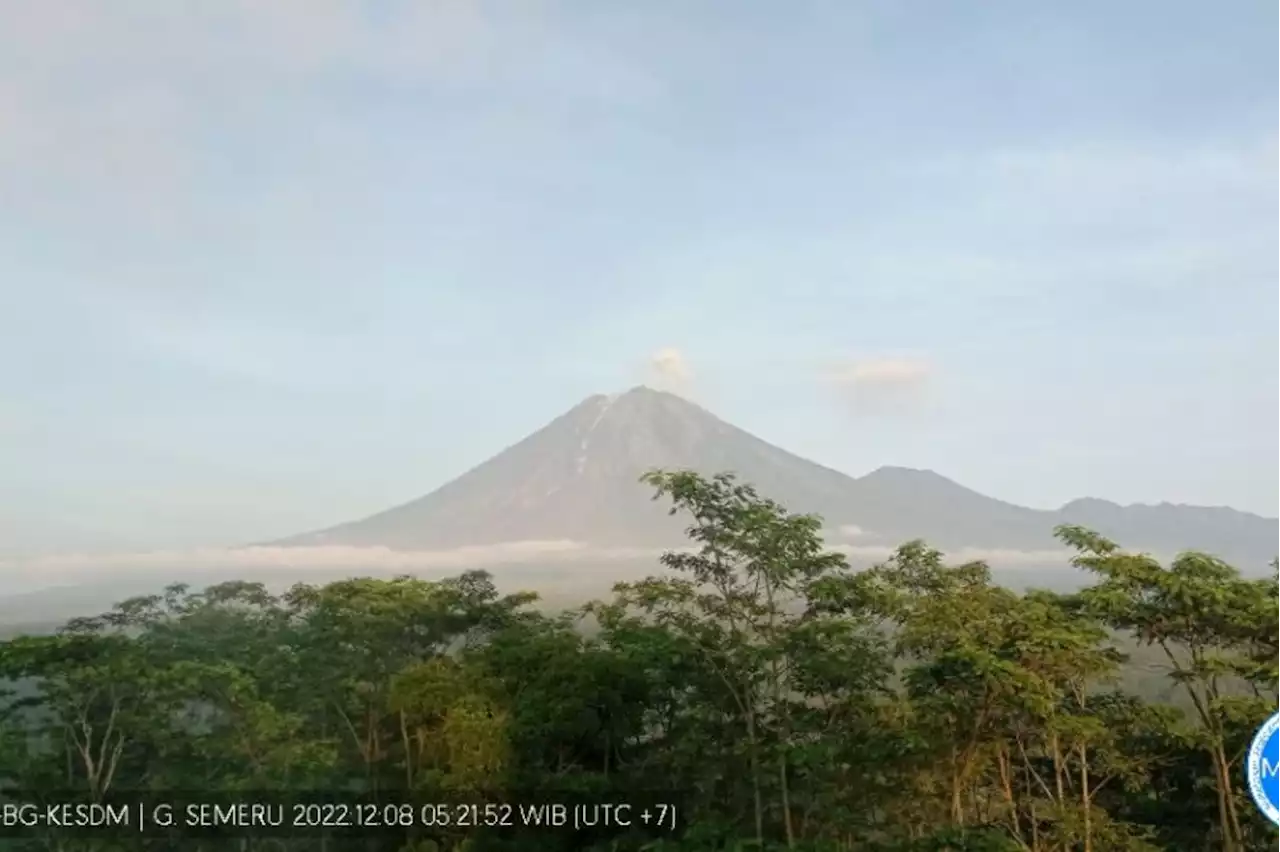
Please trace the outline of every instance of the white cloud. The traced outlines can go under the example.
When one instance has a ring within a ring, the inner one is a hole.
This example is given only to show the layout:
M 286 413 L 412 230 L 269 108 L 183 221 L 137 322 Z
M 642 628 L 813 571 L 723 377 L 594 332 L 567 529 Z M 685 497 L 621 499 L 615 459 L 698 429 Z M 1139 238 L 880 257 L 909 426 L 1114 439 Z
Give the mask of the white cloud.
M 104 576 L 127 577 L 166 575 L 164 582 L 181 581 L 183 576 L 213 571 L 230 573 L 243 572 L 250 578 L 254 572 L 350 571 L 355 574 L 409 572 L 446 575 L 476 567 L 517 567 L 530 561 L 554 558 L 556 562 L 574 562 L 589 554 L 594 559 L 627 558 L 633 551 L 588 551 L 582 543 L 557 540 L 553 541 L 527 541 L 435 551 L 401 551 L 380 547 L 321 546 L 317 547 L 255 547 L 220 549 L 165 550 L 106 554 L 72 553 L 0 560 L 0 572 L 5 590 L 12 594 L 15 587 L 32 588 L 100 582 Z
M 0 560 L 0 605 L 6 596 L 58 587 L 120 583 L 123 590 L 154 586 L 155 591 L 173 582 L 211 582 L 211 576 L 280 582 L 320 582 L 340 576 L 387 576 L 405 573 L 438 579 L 476 568 L 488 570 L 506 587 L 563 593 L 605 593 L 612 582 L 661 573 L 661 548 L 594 548 L 578 541 L 516 541 L 507 544 L 439 551 L 396 551 L 381 547 L 253 547 L 237 549 L 179 550 L 96 555 L 74 554 Z M 996 569 L 1003 567 L 1069 565 L 1068 551 L 962 548 L 947 552 L 949 562 L 986 561 Z M 895 552 L 890 546 L 828 543 L 829 549 L 842 553 L 857 567 L 884 561 Z
M 829 371 L 826 380 L 848 404 L 856 415 L 902 414 L 914 411 L 924 401 L 933 376 L 932 366 L 926 359 L 901 357 L 875 357 L 846 362 Z
M 687 395 L 692 387 L 694 374 L 684 353 L 677 348 L 667 347 L 658 350 L 651 355 L 649 361 L 649 371 L 652 383 L 659 388 Z
M 836 373 L 836 380 L 844 384 L 859 385 L 892 386 L 917 385 L 928 379 L 930 372 L 929 365 L 919 360 L 898 359 L 890 358 L 856 361 L 844 366 Z
M 997 569 L 1029 566 L 1044 567 L 1056 565 L 1068 566 L 1074 553 L 1065 549 L 1027 550 L 965 547 L 946 551 L 944 555 L 947 563 L 955 565 L 981 561 Z M 828 549 L 845 554 L 855 564 L 877 563 L 888 559 L 896 552 L 896 548 L 890 546 L 831 544 Z

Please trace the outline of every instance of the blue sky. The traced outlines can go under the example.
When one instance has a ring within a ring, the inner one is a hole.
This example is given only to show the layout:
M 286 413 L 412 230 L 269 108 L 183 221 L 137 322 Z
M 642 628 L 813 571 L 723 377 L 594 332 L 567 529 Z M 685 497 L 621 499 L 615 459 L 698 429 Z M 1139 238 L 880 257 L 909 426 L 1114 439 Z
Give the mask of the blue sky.
M 990 495 L 1045 508 L 1084 494 L 1123 501 L 1223 504 L 1277 514 L 1277 11 L 1275 3 L 642 2 L 224 2 L 0 0 L 0 525 L 10 549 L 196 547 L 280 536 L 360 516 L 430 491 L 594 393 L 665 380 L 758 436 L 855 475 L 886 463 L 931 468 Z

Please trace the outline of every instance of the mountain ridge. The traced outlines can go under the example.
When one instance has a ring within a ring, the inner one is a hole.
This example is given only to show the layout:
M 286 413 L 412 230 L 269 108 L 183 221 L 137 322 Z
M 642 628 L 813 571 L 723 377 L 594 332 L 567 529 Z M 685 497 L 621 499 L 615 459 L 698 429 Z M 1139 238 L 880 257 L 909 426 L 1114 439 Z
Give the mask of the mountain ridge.
M 1081 523 L 1131 548 L 1167 552 L 1199 548 L 1227 558 L 1272 559 L 1280 524 L 1274 519 L 1220 507 L 1122 505 L 1098 498 L 1077 498 L 1055 510 L 1023 507 L 978 492 L 931 470 L 885 465 L 857 478 L 805 458 L 725 421 L 700 405 L 675 394 L 639 385 L 619 394 L 592 394 L 536 431 L 431 492 L 363 518 L 270 543 L 275 546 L 376 546 L 402 550 L 443 549 L 527 541 L 568 540 L 592 545 L 669 546 L 683 539 L 682 521 L 672 519 L 637 480 L 650 468 L 693 469 L 705 475 L 727 470 L 792 510 L 820 514 L 829 527 L 857 527 L 860 542 L 893 546 L 917 537 L 943 548 L 970 547 L 1040 549 L 1057 547 L 1052 529 L 1061 523 Z

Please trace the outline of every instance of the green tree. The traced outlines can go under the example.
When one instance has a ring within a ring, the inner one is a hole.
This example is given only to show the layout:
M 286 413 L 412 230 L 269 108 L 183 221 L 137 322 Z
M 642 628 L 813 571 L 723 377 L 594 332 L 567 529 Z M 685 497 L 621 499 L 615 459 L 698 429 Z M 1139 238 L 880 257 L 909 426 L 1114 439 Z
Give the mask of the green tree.
M 983 562 L 953 565 L 925 542 L 907 542 L 880 566 L 856 572 L 822 543 L 818 518 L 794 514 L 731 477 L 657 471 L 643 480 L 687 522 L 688 547 L 665 554 L 654 577 L 618 585 L 610 598 L 555 617 L 534 611 L 532 594 L 501 594 L 483 571 L 443 580 L 357 578 L 275 594 L 252 582 L 227 582 L 196 592 L 180 585 L 123 602 L 102 615 L 73 620 L 53 635 L 15 635 L 0 644 L 0 796 L 102 799 L 121 791 L 332 791 L 340 795 L 418 796 L 420 801 L 557 799 L 576 792 L 620 799 L 660 787 L 682 791 L 680 829 L 656 839 L 639 828 L 607 835 L 495 831 L 459 825 L 374 838 L 245 838 L 182 844 L 194 850 L 481 852 L 789 850 L 796 852 L 1250 852 L 1275 847 L 1276 831 L 1247 804 L 1240 764 L 1251 735 L 1277 704 L 1277 590 L 1203 554 L 1183 554 L 1165 566 L 1080 528 L 1059 529 L 1092 585 L 1073 595 L 1003 589 Z M 0 849 L 112 852 L 174 848 L 177 839 L 75 840 L 49 828 L 36 838 L 0 842 Z

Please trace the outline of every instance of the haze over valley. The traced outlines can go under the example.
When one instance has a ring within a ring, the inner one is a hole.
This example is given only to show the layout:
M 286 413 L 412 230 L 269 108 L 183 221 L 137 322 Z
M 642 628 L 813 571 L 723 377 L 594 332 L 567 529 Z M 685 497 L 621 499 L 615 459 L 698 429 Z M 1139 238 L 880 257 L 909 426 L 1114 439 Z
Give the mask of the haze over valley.
M 729 471 L 793 511 L 820 514 L 828 544 L 862 567 L 882 561 L 907 540 L 923 539 L 958 561 L 986 560 L 1006 583 L 1018 587 L 1070 588 L 1084 581 L 1052 534 L 1060 523 L 1086 526 L 1132 548 L 1168 558 L 1188 549 L 1212 553 L 1260 577 L 1275 554 L 1280 528 L 1276 520 L 1230 509 L 1167 504 L 1122 506 L 1095 498 L 1077 498 L 1052 511 L 1023 507 L 983 495 L 932 471 L 886 466 L 856 478 L 815 463 L 759 439 L 675 393 L 639 386 L 619 394 L 590 396 L 537 431 L 425 496 L 367 517 L 286 538 L 221 550 L 40 557 L 26 563 L 7 599 L 0 599 L 0 621 L 57 619 L 95 612 L 130 594 L 148 593 L 175 581 L 199 587 L 228 579 L 258 579 L 279 590 L 296 582 L 323 582 L 355 574 L 443 576 L 478 567 L 492 572 L 503 587 L 539 589 L 553 605 L 576 604 L 607 592 L 613 583 L 653 574 L 664 550 L 685 547 L 686 518 L 672 517 L 639 479 L 652 469 L 690 469 L 707 476 Z

